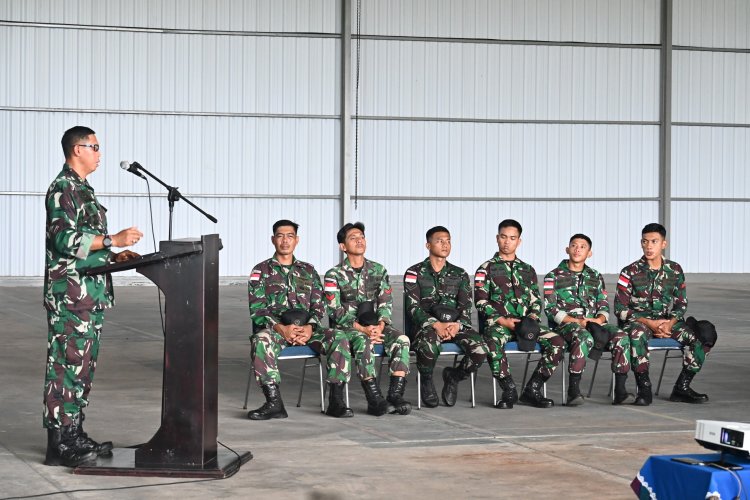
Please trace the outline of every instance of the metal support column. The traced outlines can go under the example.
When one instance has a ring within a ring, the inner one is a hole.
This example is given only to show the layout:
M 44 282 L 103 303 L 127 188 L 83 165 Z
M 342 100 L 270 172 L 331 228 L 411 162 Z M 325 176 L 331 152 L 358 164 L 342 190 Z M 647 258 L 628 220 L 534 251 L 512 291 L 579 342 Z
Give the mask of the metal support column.
M 659 220 L 667 228 L 668 238 L 671 225 L 671 139 L 672 117 L 671 107 L 672 103 L 672 38 L 673 0 L 661 0 L 661 38 L 660 71 L 660 124 L 659 147 Z M 666 248 L 666 255 L 669 256 L 669 248 Z
M 351 0 L 340 0 L 341 8 L 341 46 L 340 75 L 341 107 L 340 130 L 340 156 L 339 160 L 340 166 L 340 226 L 350 220 L 350 205 L 351 193 L 349 173 L 351 169 L 352 159 L 351 141 L 352 133 L 352 124 L 351 105 L 352 101 L 351 78 Z

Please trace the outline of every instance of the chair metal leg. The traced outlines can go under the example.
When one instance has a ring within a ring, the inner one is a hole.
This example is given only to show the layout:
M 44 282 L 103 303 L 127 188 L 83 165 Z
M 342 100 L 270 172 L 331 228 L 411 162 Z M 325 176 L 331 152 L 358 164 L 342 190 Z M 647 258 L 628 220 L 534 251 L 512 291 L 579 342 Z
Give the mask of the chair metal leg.
M 566 392 L 566 378 L 567 374 L 564 354 L 561 361 L 561 365 L 562 373 L 561 371 L 562 379 L 562 404 L 564 407 L 567 403 Z
M 253 368 L 251 365 L 249 372 L 246 389 L 245 399 L 244 400 L 243 409 L 247 409 L 248 396 L 251 382 L 253 378 L 254 372 Z
M 680 351 L 680 357 L 682 357 L 683 353 L 682 349 L 669 349 L 665 350 L 665 354 L 664 359 L 661 370 L 659 379 L 656 390 L 654 394 L 656 396 L 658 396 L 663 377 L 666 365 L 667 360 L 670 358 L 674 358 L 677 356 L 670 356 L 669 354 L 674 351 Z
M 592 375 L 590 383 L 588 392 L 586 397 L 589 398 L 591 395 L 596 375 L 599 362 L 599 360 L 596 360 L 593 368 Z
M 610 395 L 613 402 L 615 398 L 614 391 L 615 377 L 615 373 L 613 372 L 611 377 L 608 395 L 609 397 Z
M 420 411 L 421 409 L 421 371 L 420 373 L 418 369 L 417 371 L 417 388 L 418 402 L 417 407 Z
M 524 374 L 521 386 L 525 387 L 527 375 L 528 373 L 528 367 L 531 361 L 531 352 L 527 354 L 526 364 L 524 372 Z
M 306 358 L 303 362 L 301 378 L 297 403 L 297 407 L 301 407 L 301 401 L 305 379 L 305 375 L 307 366 L 307 361 Z
M 497 403 L 498 402 L 497 395 L 497 381 L 493 375 L 492 379 L 493 383 L 493 405 Z
M 470 373 L 471 391 L 471 398 L 472 408 L 476 408 L 475 397 L 475 372 Z
M 325 400 L 324 393 L 323 370 L 323 363 L 320 357 L 317 358 L 318 361 L 320 389 L 321 405 L 321 413 L 325 412 Z M 301 393 L 300 395 L 300 401 L 301 399 Z
M 349 384 L 347 383 L 345 383 L 345 393 L 346 405 L 349 409 L 350 408 L 349 397 Z

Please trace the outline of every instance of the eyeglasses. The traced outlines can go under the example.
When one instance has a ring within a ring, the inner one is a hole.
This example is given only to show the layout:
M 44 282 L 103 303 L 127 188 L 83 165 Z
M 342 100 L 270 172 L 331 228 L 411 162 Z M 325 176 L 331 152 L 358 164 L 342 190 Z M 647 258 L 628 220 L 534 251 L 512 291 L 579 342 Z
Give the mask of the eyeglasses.
M 93 149 L 94 152 L 98 152 L 100 148 L 99 144 L 76 144 L 77 146 L 86 147 Z

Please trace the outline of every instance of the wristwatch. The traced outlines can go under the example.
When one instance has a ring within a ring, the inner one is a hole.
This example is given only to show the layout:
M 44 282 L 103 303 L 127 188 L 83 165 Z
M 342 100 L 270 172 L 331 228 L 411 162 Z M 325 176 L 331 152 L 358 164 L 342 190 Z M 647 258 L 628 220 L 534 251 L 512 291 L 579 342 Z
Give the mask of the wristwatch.
M 105 235 L 102 241 L 102 244 L 105 249 L 110 249 L 112 245 L 112 240 L 110 236 L 111 235 Z

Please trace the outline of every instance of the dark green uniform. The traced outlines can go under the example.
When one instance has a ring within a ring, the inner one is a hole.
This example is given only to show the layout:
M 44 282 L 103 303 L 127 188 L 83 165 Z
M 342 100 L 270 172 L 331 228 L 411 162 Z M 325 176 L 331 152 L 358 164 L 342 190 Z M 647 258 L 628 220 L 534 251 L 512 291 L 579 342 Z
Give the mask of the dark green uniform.
M 563 319 L 568 315 L 577 319 L 588 318 L 595 318 L 600 315 L 609 321 L 609 308 L 608 297 L 603 278 L 599 272 L 585 264 L 581 272 L 570 271 L 568 260 L 563 260 L 558 267 L 546 275 L 544 282 L 545 310 L 550 326 L 566 340 L 569 352 L 569 373 L 580 374 L 584 370 L 586 359 L 595 342 L 590 332 L 577 323 L 563 323 Z M 606 348 L 612 352 L 612 372 L 617 373 L 628 373 L 630 365 L 630 343 L 628 335 L 615 325 L 604 323 L 603 327 L 610 333 L 611 339 Z
M 502 317 L 511 318 L 521 318 L 527 315 L 539 320 L 542 310 L 542 303 L 537 282 L 537 276 L 533 267 L 517 258 L 510 262 L 503 260 L 497 251 L 492 259 L 482 264 L 475 273 L 475 302 L 484 330 L 484 334 L 489 352 L 489 362 L 494 377 L 502 379 L 510 374 L 504 345 L 515 338 L 514 333 L 509 329 L 498 324 L 497 320 Z M 565 339 L 540 324 L 541 333 L 537 341 L 542 346 L 543 354 L 538 366 L 539 373 L 548 379 L 561 361 L 564 354 Z
M 460 346 L 466 354 L 463 359 L 461 365 L 466 372 L 475 372 L 484 361 L 487 355 L 487 348 L 481 335 L 473 329 L 471 319 L 472 295 L 468 274 L 461 268 L 447 262 L 440 272 L 433 271 L 429 258 L 410 267 L 404 275 L 404 284 L 406 315 L 413 328 L 414 347 L 417 357 L 417 369 L 424 374 L 431 374 L 442 349 L 442 342 L 432 325 L 438 321 L 430 310 L 434 305 L 438 304 L 458 309 L 460 315 L 457 320 L 462 328 L 450 342 L 454 342 Z
M 683 320 L 688 304 L 683 270 L 678 263 L 663 258 L 661 269 L 651 270 L 644 256 L 643 257 L 622 270 L 618 280 L 617 293 L 615 299 L 615 311 L 618 318 L 624 325 L 624 330 L 631 336 L 631 345 L 633 370 L 638 373 L 646 373 L 649 367 L 648 342 L 652 335 L 651 329 L 637 322 L 637 318 L 660 319 L 678 319 L 671 330 L 671 337 L 684 346 L 683 367 L 694 373 L 699 372 L 710 349 L 702 344 Z
M 331 383 L 344 383 L 348 381 L 351 367 L 351 357 L 349 343 L 346 336 L 331 329 L 321 327 L 324 316 L 321 279 L 311 264 L 294 259 L 291 266 L 281 265 L 276 258 L 270 258 L 256 265 L 251 272 L 248 283 L 249 306 L 253 332 L 250 337 L 252 346 L 252 362 L 258 384 L 280 383 L 280 374 L 277 361 L 278 355 L 283 348 L 290 345 L 282 335 L 273 330 L 273 326 L 280 322 L 280 317 L 287 309 L 297 309 L 307 312 L 310 317 L 308 324 L 312 325 L 313 333 L 307 345 L 317 352 L 327 357 L 327 381 Z
M 50 186 L 46 195 L 46 263 L 44 285 L 44 305 L 47 311 L 48 327 L 48 347 L 44 394 L 43 425 L 49 429 L 72 425 L 88 402 L 95 370 L 105 309 L 113 306 L 114 298 L 110 275 L 83 276 L 82 270 L 106 264 L 112 255 L 109 250 L 90 250 L 95 236 L 107 234 L 106 209 L 98 202 L 93 188 L 66 164 Z
M 357 307 L 360 302 L 374 301 L 378 320 L 384 322 L 386 326 L 383 331 L 385 353 L 390 359 L 389 368 L 391 373 L 402 371 L 408 374 L 410 342 L 407 336 L 392 326 L 392 290 L 386 269 L 379 263 L 365 259 L 363 267 L 359 269 L 352 268 L 347 257 L 341 264 L 329 270 L 325 276 L 325 288 L 326 306 L 331 326 L 346 333 L 349 339 L 356 368 L 361 379 L 368 379 L 376 376 L 371 340 L 368 336 L 352 328 L 357 318 Z

